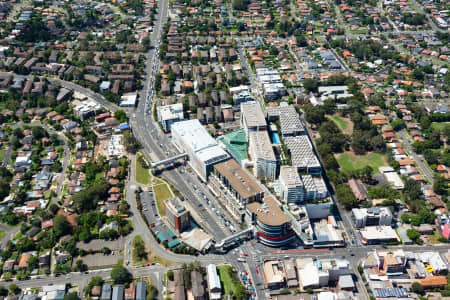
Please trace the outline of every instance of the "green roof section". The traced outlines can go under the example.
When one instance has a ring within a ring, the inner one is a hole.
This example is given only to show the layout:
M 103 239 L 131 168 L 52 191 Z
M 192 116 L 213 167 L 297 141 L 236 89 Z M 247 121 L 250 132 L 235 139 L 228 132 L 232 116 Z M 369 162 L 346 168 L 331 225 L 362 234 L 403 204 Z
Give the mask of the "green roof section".
M 167 229 L 166 231 L 171 238 L 176 238 L 176 236 L 171 229 Z
M 157 234 L 157 238 L 162 242 L 163 242 L 168 240 L 166 236 L 161 232 Z
M 176 240 L 173 240 L 168 243 L 168 247 L 171 248 L 173 248 L 180 244 L 180 241 L 178 239 L 174 239 Z
M 245 133 L 244 129 L 240 129 L 223 135 L 220 141 L 227 149 L 230 154 L 240 163 L 244 160 L 248 158 L 247 153 L 248 144 Z

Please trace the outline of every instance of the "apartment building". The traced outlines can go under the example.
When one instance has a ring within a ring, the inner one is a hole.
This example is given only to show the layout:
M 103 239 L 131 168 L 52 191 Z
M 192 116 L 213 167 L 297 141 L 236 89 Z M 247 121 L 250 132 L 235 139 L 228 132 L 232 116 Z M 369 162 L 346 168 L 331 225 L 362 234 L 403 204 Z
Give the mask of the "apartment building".
M 276 179 L 278 172 L 278 162 L 276 157 L 267 131 L 252 131 L 249 135 L 249 150 L 251 158 L 254 163 L 254 175 L 258 178 L 267 178 Z

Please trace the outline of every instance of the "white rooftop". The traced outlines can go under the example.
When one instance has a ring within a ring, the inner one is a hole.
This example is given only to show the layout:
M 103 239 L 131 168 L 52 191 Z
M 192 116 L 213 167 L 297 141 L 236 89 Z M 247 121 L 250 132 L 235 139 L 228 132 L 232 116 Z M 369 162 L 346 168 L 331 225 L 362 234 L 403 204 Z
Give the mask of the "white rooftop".
M 222 159 L 228 157 L 228 154 L 219 146 L 217 141 L 213 138 L 210 135 L 201 124 L 198 119 L 193 119 L 175 123 L 171 126 L 171 130 L 173 134 L 180 137 L 185 145 L 190 148 L 191 151 L 196 154 L 197 158 L 208 163 L 208 161 L 215 160 L 219 157 Z

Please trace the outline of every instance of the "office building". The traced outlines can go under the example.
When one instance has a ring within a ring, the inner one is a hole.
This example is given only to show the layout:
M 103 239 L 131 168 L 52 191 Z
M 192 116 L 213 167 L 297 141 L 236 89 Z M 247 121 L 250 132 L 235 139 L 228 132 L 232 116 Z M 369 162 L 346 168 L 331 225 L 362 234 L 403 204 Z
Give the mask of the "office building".
M 388 207 L 382 207 L 378 208 L 356 208 L 352 209 L 352 218 L 355 228 L 362 228 L 366 226 L 374 226 L 383 225 L 390 226 L 392 222 L 392 213 Z
M 187 152 L 191 165 L 202 180 L 206 182 L 210 167 L 217 163 L 221 162 L 228 159 L 229 155 L 220 147 L 215 139 L 214 140 L 197 119 L 182 121 L 172 124 L 171 129 L 174 143 L 181 152 Z
M 295 240 L 295 233 L 291 226 L 291 219 L 283 210 L 277 202 L 272 196 L 264 198 L 262 202 L 257 201 L 247 204 L 247 213 L 250 217 L 254 226 L 255 226 L 258 241 L 265 245 L 273 247 L 279 247 L 290 243 Z
M 253 178 L 244 170 L 240 166 L 235 160 L 231 159 L 214 165 L 212 173 L 209 179 L 212 188 L 233 216 L 238 220 L 243 221 L 245 210 L 245 205 L 248 203 L 262 200 L 264 196 L 264 191 L 257 181 Z
M 190 212 L 185 209 L 184 205 L 181 200 L 177 197 L 171 198 L 165 201 L 164 202 L 165 211 L 167 219 L 171 226 L 175 229 L 180 233 L 190 226 Z
M 254 175 L 258 178 L 268 178 L 275 179 L 277 176 L 278 167 L 278 163 L 267 131 L 254 131 L 249 133 L 249 150 L 251 158 L 254 163 Z
M 267 131 L 267 125 L 263 111 L 260 103 L 254 101 L 250 102 L 241 103 L 240 107 L 241 109 L 240 125 L 245 131 L 247 139 L 249 139 L 249 133 L 256 131 Z
M 162 106 L 157 107 L 157 112 L 158 120 L 161 124 L 165 132 L 169 132 L 171 130 L 171 126 L 172 124 L 183 120 L 184 118 L 183 105 L 182 103 L 178 103 L 174 104 Z
M 209 299 L 212 300 L 220 300 L 221 298 L 221 284 L 219 276 L 217 272 L 217 270 L 216 265 L 210 263 L 207 267 L 208 286 L 209 294 Z

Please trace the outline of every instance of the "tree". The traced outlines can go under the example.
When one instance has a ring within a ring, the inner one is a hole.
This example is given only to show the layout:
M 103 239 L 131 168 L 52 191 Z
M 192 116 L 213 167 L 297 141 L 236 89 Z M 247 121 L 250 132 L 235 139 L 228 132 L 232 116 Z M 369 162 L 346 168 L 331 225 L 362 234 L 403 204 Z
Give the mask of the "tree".
M 39 259 L 37 256 L 31 256 L 28 260 L 27 265 L 28 263 L 28 268 L 31 270 L 35 268 L 38 265 Z
M 56 215 L 53 221 L 54 224 L 53 227 L 54 232 L 57 237 L 61 237 L 62 236 L 70 233 L 71 229 L 70 225 L 64 215 Z
M 139 146 L 139 143 L 135 137 L 130 131 L 126 131 L 123 136 L 124 140 L 125 147 L 127 151 L 134 153 L 136 152 Z
M 174 279 L 174 275 L 173 271 L 168 271 L 167 274 L 167 278 L 171 281 L 175 280 Z
M 339 200 L 345 208 L 345 209 L 349 210 L 353 208 L 357 207 L 358 202 L 356 198 L 350 188 L 348 184 L 341 184 L 336 186 L 336 195 Z
M 424 287 L 418 282 L 414 282 L 411 287 L 413 292 L 417 294 L 422 295 L 424 294 Z
M 21 128 L 15 128 L 13 132 L 13 135 L 20 139 L 22 139 L 24 136 L 23 132 Z
M 438 194 L 441 195 L 448 195 L 448 186 L 447 179 L 441 176 L 436 176 L 433 185 L 433 191 Z
M 38 140 L 46 136 L 47 136 L 47 132 L 42 127 L 38 126 L 34 126 L 33 128 L 32 126 L 32 134 L 34 139 Z
M 417 230 L 413 229 L 408 229 L 407 231 L 407 235 L 411 240 L 416 241 L 420 238 L 420 234 Z
M 132 274 L 124 267 L 120 265 L 116 265 L 111 271 L 111 277 L 117 285 L 118 284 L 125 284 L 131 282 L 133 277 L 132 278 Z
M 308 93 L 311 92 L 316 92 L 318 91 L 319 81 L 318 81 L 314 79 L 305 79 L 303 82 L 303 86 Z
M 8 290 L 9 288 L 9 291 L 13 294 L 17 294 L 19 293 L 21 289 L 15 284 L 10 284 Z
M 145 245 L 142 239 L 139 239 L 135 238 L 133 242 L 134 250 L 137 257 L 141 258 L 145 258 L 147 255 L 147 253 L 145 249 Z
M 315 106 L 309 105 L 305 107 L 305 117 L 306 121 L 310 123 L 315 125 L 319 125 L 323 122 L 326 121 L 324 109 L 319 106 Z
M 411 215 L 407 213 L 405 213 L 401 215 L 401 219 L 402 223 L 407 224 L 411 223 Z
M 68 293 L 64 295 L 64 300 L 81 300 L 81 299 L 76 292 L 70 292 L 72 293 Z
M 114 112 L 114 117 L 118 120 L 119 120 L 120 123 L 124 123 L 127 122 L 127 117 L 125 111 L 121 110 L 118 110 Z

